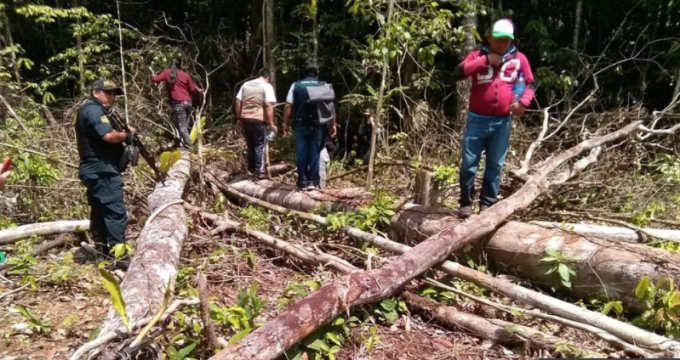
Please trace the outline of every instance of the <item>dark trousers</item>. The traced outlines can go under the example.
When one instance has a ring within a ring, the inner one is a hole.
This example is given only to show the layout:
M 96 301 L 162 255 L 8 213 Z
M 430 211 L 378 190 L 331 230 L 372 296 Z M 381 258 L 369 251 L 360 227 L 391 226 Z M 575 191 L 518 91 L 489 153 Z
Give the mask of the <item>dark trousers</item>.
M 327 126 L 299 126 L 294 128 L 298 179 L 298 187 L 302 188 L 310 186 L 320 187 L 319 169 L 320 155 L 327 131 Z
M 467 122 L 462 145 L 462 162 L 460 170 L 460 186 L 461 190 L 460 205 L 465 206 L 472 205 L 475 190 L 474 185 L 475 178 L 482 153 L 486 151 L 486 163 L 480 200 L 481 205 L 491 206 L 496 202 L 499 193 L 502 171 L 509 147 L 512 124 L 512 116 L 498 117 L 483 117 L 470 113 Z
M 123 183 L 121 175 L 111 174 L 97 174 L 93 175 L 84 175 L 80 178 L 87 189 L 87 197 L 90 208 L 90 231 L 93 235 L 96 243 L 104 247 L 109 249 L 117 244 L 125 242 L 125 232 L 128 222 L 126 206 L 123 197 Z
M 244 133 L 247 146 L 248 162 L 248 171 L 258 177 L 265 177 L 265 149 L 267 141 L 267 125 L 263 122 L 252 120 L 242 120 Z
M 175 124 L 177 128 L 180 135 L 181 146 L 188 149 L 191 148 L 191 141 L 190 134 L 188 129 L 190 125 L 192 114 L 192 104 L 189 102 L 173 102 L 172 105 L 175 117 Z

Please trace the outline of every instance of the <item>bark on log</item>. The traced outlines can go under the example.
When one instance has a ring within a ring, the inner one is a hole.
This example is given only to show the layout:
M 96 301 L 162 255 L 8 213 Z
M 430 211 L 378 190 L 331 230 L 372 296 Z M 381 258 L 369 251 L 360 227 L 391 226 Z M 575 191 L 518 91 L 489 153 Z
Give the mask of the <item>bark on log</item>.
M 474 216 L 468 221 L 431 237 L 403 255 L 379 269 L 349 274 L 322 288 L 250 334 L 234 345 L 211 358 L 215 360 L 238 359 L 273 359 L 320 327 L 337 317 L 343 311 L 349 312 L 351 307 L 363 304 L 372 303 L 393 295 L 412 279 L 445 260 L 450 254 L 466 245 L 487 235 L 513 214 L 529 205 L 549 187 L 546 177 L 563 163 L 595 147 L 627 137 L 642 123 L 638 121 L 612 133 L 584 141 L 551 159 L 516 193 L 488 209 L 483 216 Z M 680 354 L 680 343 L 661 336 L 650 333 L 645 346 L 656 346 L 663 350 L 668 350 L 675 354 Z
M 356 189 L 299 191 L 296 187 L 266 180 L 255 182 L 244 180 L 235 182 L 229 184 L 236 189 L 236 190 L 275 204 L 303 211 L 310 211 L 320 207 L 330 210 L 334 209 L 341 210 L 351 209 L 367 202 L 371 195 L 362 189 Z M 221 181 L 225 179 L 224 175 L 220 176 L 219 172 L 213 171 L 215 177 Z
M 638 300 L 634 294 L 634 289 L 644 276 L 648 276 L 655 282 L 662 277 L 670 277 L 680 282 L 680 254 L 654 249 L 643 245 L 614 242 L 592 236 L 584 236 L 566 231 L 548 229 L 541 226 L 511 221 L 501 227 L 490 237 L 481 243 L 476 252 L 483 251 L 486 256 L 498 264 L 502 271 L 530 281 L 546 289 L 557 284 L 554 275 L 544 275 L 541 270 L 546 265 L 539 262 L 545 255 L 545 250 L 550 249 L 575 258 L 569 265 L 578 273 L 571 281 L 572 285 L 571 289 L 563 288 L 562 291 L 575 298 L 587 299 L 597 294 L 601 294 L 612 300 L 621 300 L 626 310 L 645 311 L 648 307 L 646 302 Z M 455 224 L 460 223 L 460 219 L 446 210 L 416 206 L 408 209 L 399 214 L 393 223 L 394 235 L 405 242 L 416 243 Z
M 176 278 L 182 244 L 187 235 L 187 217 L 182 205 L 176 204 L 168 207 L 144 228 L 137 239 L 136 248 L 125 278 L 120 287 L 122 295 L 127 305 L 126 311 L 131 322 L 156 314 L 162 305 L 166 288 Z M 169 203 L 181 200 L 185 187 L 190 175 L 190 167 L 189 154 L 184 152 L 181 159 L 170 169 L 165 185 L 158 183 L 148 199 L 148 207 L 150 214 Z M 100 333 L 105 334 L 120 328 L 123 324 L 120 316 L 115 309 L 111 308 L 101 329 Z
M 567 229 L 571 232 L 586 236 L 594 236 L 634 243 L 640 242 L 640 234 L 632 228 L 616 227 L 588 224 L 564 223 L 560 223 L 540 221 L 534 221 L 533 224 L 552 229 Z M 659 229 L 649 228 L 642 228 L 644 233 L 658 239 L 675 242 L 680 242 L 680 230 Z
M 47 236 L 62 233 L 81 231 L 89 231 L 90 220 L 75 220 L 73 221 L 63 221 L 47 222 L 24 225 L 14 228 L 5 229 L 0 231 L 0 245 L 5 245 L 13 243 L 26 238 L 29 238 L 34 235 L 39 236 Z
M 640 349 L 631 345 L 637 343 L 649 343 L 653 341 L 661 342 L 662 338 L 631 325 L 575 305 L 514 284 L 506 279 L 493 277 L 450 261 L 446 261 L 438 267 L 439 269 L 450 275 L 455 276 L 503 295 L 513 300 L 559 316 L 564 319 L 570 319 L 572 323 L 583 324 L 582 330 L 587 329 L 601 329 L 597 331 L 588 330 L 617 347 L 634 354 L 641 354 L 646 353 Z M 305 220 L 315 222 L 321 225 L 328 225 L 326 218 L 318 215 L 292 210 L 268 203 L 237 192 L 227 185 L 217 184 L 226 194 L 244 201 L 255 204 L 285 215 L 293 215 Z M 397 254 L 402 254 L 412 250 L 409 246 L 395 242 L 381 236 L 364 232 L 358 229 L 350 227 L 346 227 L 342 230 L 348 235 L 361 241 L 365 241 L 382 249 Z M 625 339 L 631 343 L 629 344 L 620 339 Z

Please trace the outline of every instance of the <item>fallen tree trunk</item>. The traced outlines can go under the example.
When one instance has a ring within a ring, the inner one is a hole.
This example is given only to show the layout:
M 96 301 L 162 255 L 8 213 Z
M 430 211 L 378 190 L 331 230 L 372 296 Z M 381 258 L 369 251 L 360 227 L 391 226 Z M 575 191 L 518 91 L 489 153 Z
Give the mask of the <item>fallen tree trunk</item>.
M 185 152 L 180 160 L 175 163 L 169 172 L 164 184 L 157 184 L 155 190 L 149 195 L 148 206 L 150 213 L 155 213 L 157 209 L 166 208 L 147 224 L 139 235 L 129 269 L 120 287 L 123 299 L 127 305 L 126 310 L 128 318 L 132 322 L 156 314 L 162 306 L 167 286 L 171 286 L 177 275 L 180 253 L 183 242 L 187 235 L 187 216 L 181 204 L 166 205 L 181 200 L 190 172 L 189 154 Z M 99 333 L 104 334 L 112 332 L 119 328 L 123 325 L 121 317 L 115 309 L 111 308 Z M 104 353 L 105 358 L 113 354 Z
M 250 334 L 231 347 L 210 358 L 214 360 L 239 359 L 273 359 L 282 355 L 284 351 L 303 339 L 317 329 L 335 318 L 342 312 L 349 311 L 353 306 L 375 302 L 395 294 L 408 282 L 437 264 L 442 262 L 454 251 L 489 234 L 512 214 L 528 206 L 550 186 L 545 177 L 563 163 L 588 150 L 628 136 L 637 130 L 641 123 L 637 121 L 619 130 L 609 134 L 584 141 L 551 159 L 516 193 L 487 210 L 483 216 L 474 216 L 469 221 L 448 229 L 427 239 L 408 252 L 379 269 L 353 273 L 342 277 L 334 283 L 323 287 Z M 680 355 L 680 343 L 661 336 L 649 333 L 640 345 L 659 349 Z
M 584 324 L 580 329 L 588 331 L 609 342 L 618 348 L 637 354 L 643 354 L 644 352 L 620 339 L 626 339 L 633 344 L 643 342 L 651 333 L 631 325 L 575 305 L 514 284 L 506 279 L 493 277 L 450 261 L 446 261 L 438 267 L 439 269 L 450 275 L 455 276 L 503 295 L 513 300 L 559 316 L 564 319 L 571 319 L 573 323 Z M 305 220 L 315 222 L 326 227 L 329 223 L 323 216 L 292 210 L 245 195 L 236 191 L 228 185 L 221 183 L 216 183 L 218 187 L 227 194 L 240 200 L 260 206 L 285 215 L 293 215 Z M 381 236 L 365 232 L 349 226 L 341 230 L 348 235 L 361 241 L 365 241 L 384 250 L 398 254 L 402 254 L 412 250 L 409 246 L 395 242 Z
M 13 243 L 26 238 L 29 238 L 34 235 L 39 236 L 47 236 L 56 234 L 83 231 L 88 231 L 90 226 L 90 220 L 80 220 L 66 221 L 61 221 L 47 222 L 24 225 L 18 227 L 6 229 L 0 231 L 0 245 L 5 245 Z
M 585 236 L 596 236 L 621 241 L 636 243 L 640 242 L 640 234 L 635 230 L 631 228 L 606 226 L 589 224 L 561 223 L 538 221 L 534 221 L 533 224 L 552 229 L 567 229 L 572 232 Z M 676 242 L 680 242 L 680 230 L 659 229 L 649 228 L 642 228 L 641 230 L 648 235 L 661 240 Z
M 546 256 L 546 250 L 552 250 L 574 258 L 567 263 L 577 274 L 571 278 L 571 288 L 562 287 L 561 291 L 575 298 L 588 299 L 598 294 L 612 300 L 621 300 L 626 310 L 644 311 L 648 309 L 647 303 L 636 298 L 634 291 L 636 286 L 644 276 L 649 276 L 654 282 L 668 276 L 676 281 L 680 281 L 680 254 L 651 248 L 643 245 L 614 242 L 592 236 L 588 237 L 568 231 L 547 229 L 541 226 L 511 221 L 501 227 L 490 237 L 479 244 L 475 252 L 481 251 L 498 265 L 503 272 L 515 275 L 547 289 L 559 285 L 557 274 L 545 274 L 542 270 L 546 264 L 539 262 Z M 415 206 L 400 213 L 393 222 L 393 227 L 396 237 L 406 242 L 418 242 L 451 226 L 460 222 L 458 217 L 440 209 Z
M 229 184 L 238 191 L 239 191 L 275 204 L 303 211 L 310 211 L 317 208 L 344 210 L 352 209 L 369 201 L 371 194 L 361 189 L 324 190 L 304 191 L 298 191 L 296 187 L 271 181 L 263 180 L 257 182 L 253 182 L 246 180 L 240 180 Z M 221 181 L 225 181 L 225 176 L 217 174 L 216 177 Z

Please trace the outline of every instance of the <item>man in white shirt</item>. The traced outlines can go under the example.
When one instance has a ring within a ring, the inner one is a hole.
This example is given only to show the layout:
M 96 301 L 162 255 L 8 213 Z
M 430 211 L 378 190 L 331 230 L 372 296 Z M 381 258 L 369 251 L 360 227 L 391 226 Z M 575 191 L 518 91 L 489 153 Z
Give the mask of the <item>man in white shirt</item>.
M 274 115 L 274 106 L 276 102 L 276 98 L 274 90 L 270 82 L 270 72 L 266 69 L 260 69 L 258 78 L 245 82 L 241 87 L 236 97 L 234 108 L 237 120 L 237 126 L 243 129 L 248 150 L 248 171 L 258 180 L 266 178 L 265 165 L 265 150 L 267 139 L 267 125 L 275 134 L 277 131 Z

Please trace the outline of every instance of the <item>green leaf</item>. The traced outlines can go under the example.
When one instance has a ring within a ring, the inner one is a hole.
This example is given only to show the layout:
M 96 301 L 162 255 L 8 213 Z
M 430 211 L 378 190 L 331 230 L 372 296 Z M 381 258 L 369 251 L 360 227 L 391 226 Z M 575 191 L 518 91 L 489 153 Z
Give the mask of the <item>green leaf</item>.
M 613 306 L 613 307 L 617 313 L 622 314 L 623 312 L 623 306 L 621 301 L 613 301 L 615 302 L 611 302 Z
M 178 150 L 171 152 L 163 152 L 160 156 L 160 171 L 164 173 L 168 173 L 169 171 L 181 157 L 181 152 Z
M 336 333 L 332 332 L 328 332 L 327 334 L 326 332 L 326 338 L 327 338 L 332 342 L 340 346 L 342 345 L 342 342 L 340 338 Z
M 647 297 L 648 292 L 651 285 L 651 281 L 649 277 L 648 276 L 644 276 L 640 281 L 636 287 L 635 290 L 635 296 L 639 299 L 646 299 Z
M 608 315 L 612 308 L 613 307 L 612 302 L 610 302 L 606 304 L 601 314 Z
M 190 134 L 190 139 L 192 144 L 195 144 L 198 138 L 198 122 L 196 122 L 193 127 Z M 206 116 L 202 116 L 200 121 L 200 125 L 202 130 L 206 129 L 205 128 Z
M 317 282 L 312 280 L 308 280 L 304 282 L 304 285 L 310 288 L 314 291 L 315 291 L 319 290 L 320 286 L 321 285 Z
M 668 302 L 668 307 L 671 309 L 679 305 L 680 305 L 680 292 L 674 292 L 671 296 Z
M 20 312 L 24 317 L 28 319 L 30 324 L 35 327 L 40 328 L 44 328 L 48 329 L 52 326 L 44 323 L 33 315 L 26 307 L 22 305 L 16 304 L 15 306 Z
M 563 264 L 559 264 L 558 269 L 560 276 L 562 280 L 568 282 L 570 279 L 571 273 L 570 269 L 567 265 Z
M 511 333 L 518 333 L 522 334 L 526 332 L 525 331 L 521 326 L 514 325 L 511 325 L 504 327 L 504 330 Z
M 197 345 L 197 342 L 193 342 L 178 351 L 175 352 L 172 357 L 175 359 L 179 360 L 184 359 L 192 352 Z
M 126 312 L 126 305 L 124 300 L 118 283 L 114 277 L 110 273 L 103 269 L 99 269 L 100 274 L 102 277 L 102 282 L 110 294 L 112 304 L 115 309 L 120 315 L 122 319 L 123 323 L 129 331 L 131 331 L 130 324 Z
M 306 345 L 306 347 L 317 351 L 322 351 L 326 352 L 330 351 L 328 346 L 323 340 L 319 339 L 316 339 L 310 343 Z
M 242 339 L 252 331 L 252 329 L 248 328 L 245 329 L 240 331 L 235 334 L 229 339 L 228 344 L 229 345 L 231 345 L 241 340 Z

